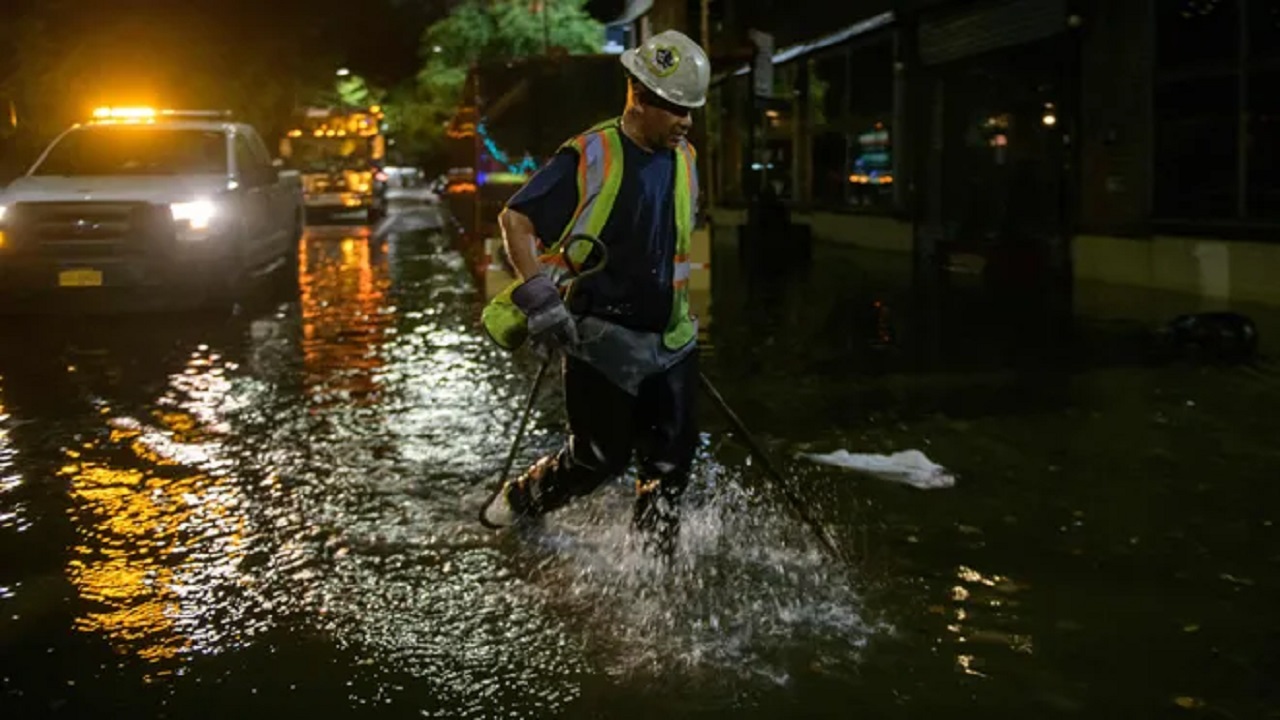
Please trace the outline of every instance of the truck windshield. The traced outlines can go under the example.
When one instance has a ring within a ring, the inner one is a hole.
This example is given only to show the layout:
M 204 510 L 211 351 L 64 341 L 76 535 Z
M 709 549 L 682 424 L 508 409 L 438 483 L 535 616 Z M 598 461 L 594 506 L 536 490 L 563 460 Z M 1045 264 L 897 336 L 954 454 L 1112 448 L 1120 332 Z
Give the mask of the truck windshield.
M 168 175 L 189 174 L 225 174 L 227 170 L 227 137 L 220 131 L 142 127 L 116 127 L 100 126 L 77 129 L 64 136 L 33 171 L 32 175 L 51 176 Z
M 360 137 L 308 138 L 293 139 L 291 163 L 294 168 L 304 172 L 323 172 L 347 170 L 358 170 L 368 168 L 372 152 L 369 139 Z

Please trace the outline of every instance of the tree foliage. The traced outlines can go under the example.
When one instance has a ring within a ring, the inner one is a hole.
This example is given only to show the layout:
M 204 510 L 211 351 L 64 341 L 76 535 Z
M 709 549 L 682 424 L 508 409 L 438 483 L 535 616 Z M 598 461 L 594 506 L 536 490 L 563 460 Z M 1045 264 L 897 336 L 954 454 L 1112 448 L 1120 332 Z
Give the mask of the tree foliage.
M 335 104 L 345 107 L 367 107 L 380 104 L 384 101 L 386 93 L 381 89 L 370 85 L 366 79 L 359 75 L 351 75 L 337 79 L 335 84 L 332 100 L 325 104 Z
M 469 68 L 477 62 L 510 60 L 541 55 L 550 51 L 578 54 L 599 52 L 604 43 L 604 27 L 583 9 L 587 0 L 462 0 L 447 16 L 426 28 L 422 37 L 421 52 L 424 62 L 415 87 L 396 94 L 390 102 L 389 117 L 395 126 L 411 128 L 412 141 L 420 152 L 437 150 L 443 138 L 445 123 L 453 116 L 462 100 L 462 91 Z
M 559 47 L 570 53 L 593 53 L 599 51 L 604 41 L 604 30 L 601 24 L 589 16 L 583 8 L 586 0 L 465 0 L 445 18 L 427 28 L 423 38 L 423 50 L 427 60 L 425 71 L 434 67 L 465 68 L 481 59 L 503 60 L 533 56 L 546 53 L 552 48 Z

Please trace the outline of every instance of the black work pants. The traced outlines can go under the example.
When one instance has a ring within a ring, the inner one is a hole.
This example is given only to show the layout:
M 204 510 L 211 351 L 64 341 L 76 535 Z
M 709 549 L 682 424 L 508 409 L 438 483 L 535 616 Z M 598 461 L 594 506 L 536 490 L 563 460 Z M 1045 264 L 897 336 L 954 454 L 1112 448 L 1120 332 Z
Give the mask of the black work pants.
M 678 505 L 687 483 L 698 440 L 695 412 L 698 378 L 698 361 L 696 349 L 675 365 L 643 380 L 636 397 L 625 392 L 584 361 L 566 356 L 563 372 L 570 437 L 560 452 L 539 462 L 531 472 L 538 477 L 538 513 L 550 512 L 592 491 L 626 470 L 634 455 L 638 468 L 633 523 L 645 533 L 645 542 L 666 555 L 673 551 L 679 524 Z

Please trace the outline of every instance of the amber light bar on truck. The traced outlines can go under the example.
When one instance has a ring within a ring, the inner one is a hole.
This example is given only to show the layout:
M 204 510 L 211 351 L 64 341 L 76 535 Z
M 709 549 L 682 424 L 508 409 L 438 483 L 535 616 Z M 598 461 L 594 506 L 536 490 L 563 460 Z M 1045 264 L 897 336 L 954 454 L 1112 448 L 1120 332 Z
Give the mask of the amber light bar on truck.
M 232 117 L 231 111 L 225 110 L 199 110 L 157 109 L 149 107 L 99 107 L 94 110 L 92 114 L 95 121 L 102 122 L 153 122 L 158 118 L 214 118 L 227 119 Z

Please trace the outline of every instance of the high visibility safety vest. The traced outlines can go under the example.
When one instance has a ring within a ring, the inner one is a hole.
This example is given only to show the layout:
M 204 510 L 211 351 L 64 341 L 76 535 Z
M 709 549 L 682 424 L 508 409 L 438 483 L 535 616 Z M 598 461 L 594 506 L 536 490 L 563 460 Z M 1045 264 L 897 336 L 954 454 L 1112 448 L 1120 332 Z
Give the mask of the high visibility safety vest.
M 539 260 L 554 269 L 563 265 L 560 247 L 571 236 L 581 234 L 597 237 L 606 225 L 622 183 L 624 154 L 619 119 L 615 118 L 596 125 L 561 146 L 575 148 L 579 158 L 577 172 L 578 206 L 559 239 Z M 689 308 L 688 289 L 690 273 L 689 255 L 693 230 L 696 224 L 698 189 L 695 148 L 686 141 L 677 149 L 674 194 L 676 241 L 672 272 L 673 298 L 671 313 L 663 334 L 663 344 L 673 351 L 693 340 L 696 330 Z M 503 347 L 514 350 L 527 338 L 524 315 L 514 310 L 509 295 L 521 282 L 516 281 L 493 299 L 485 310 L 484 324 L 491 337 Z M 590 246 L 584 243 L 575 247 L 589 252 Z M 571 262 L 580 263 L 587 258 L 575 258 Z

